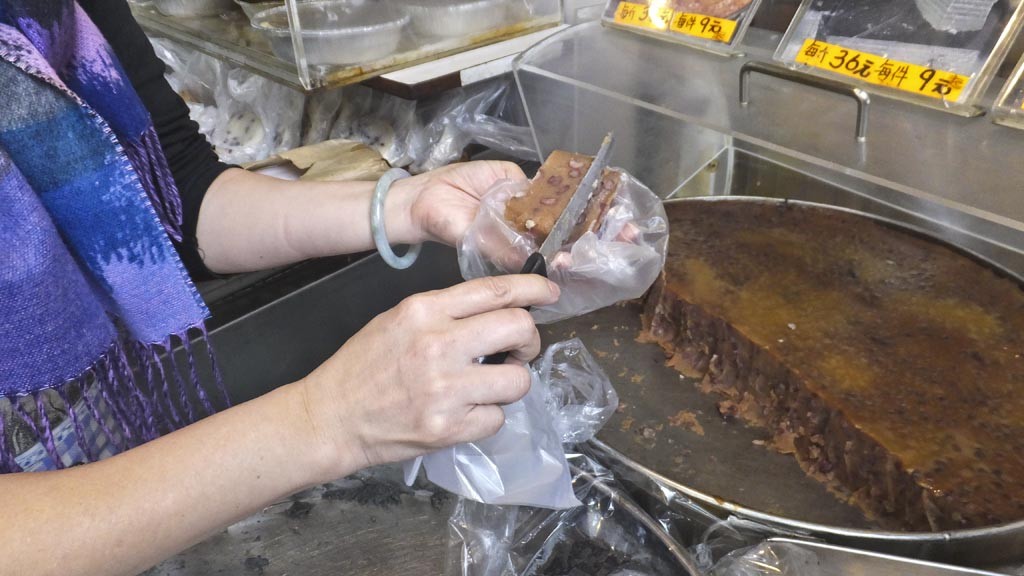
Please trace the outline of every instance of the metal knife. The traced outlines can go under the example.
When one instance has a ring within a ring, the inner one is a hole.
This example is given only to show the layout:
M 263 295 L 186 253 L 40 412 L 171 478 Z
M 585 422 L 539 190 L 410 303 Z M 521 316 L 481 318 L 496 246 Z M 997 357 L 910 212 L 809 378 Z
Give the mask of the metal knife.
M 529 257 L 519 274 L 536 274 L 547 277 L 547 266 L 565 243 L 581 219 L 595 192 L 601 184 L 602 173 L 608 165 L 614 140 L 613 133 L 607 133 L 599 150 L 581 182 L 540 248 Z M 507 358 L 509 352 L 501 352 L 486 357 L 482 360 L 482 364 L 503 364 Z

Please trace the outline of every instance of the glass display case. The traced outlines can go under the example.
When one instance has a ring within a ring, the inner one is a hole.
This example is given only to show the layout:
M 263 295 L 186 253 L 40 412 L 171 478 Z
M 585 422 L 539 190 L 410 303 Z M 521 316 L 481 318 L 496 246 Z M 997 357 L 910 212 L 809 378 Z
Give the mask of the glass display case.
M 352 84 L 401 68 L 532 32 L 559 23 L 562 15 L 560 0 L 289 0 L 285 2 L 251 2 L 240 0 L 156 0 L 133 4 L 134 13 L 147 32 L 186 43 L 213 56 L 304 90 Z
M 1024 274 L 1024 206 L 1019 184 L 1024 181 L 1024 163 L 1006 160 L 1024 155 L 1024 141 L 1018 132 L 994 125 L 989 119 L 956 116 L 891 98 L 871 98 L 868 103 L 850 97 L 854 89 L 828 90 L 818 77 L 804 75 L 771 63 L 779 36 L 752 27 L 744 44 L 745 57 L 726 58 L 594 24 L 573 27 L 535 46 L 522 55 L 514 68 L 540 155 L 545 156 L 554 149 L 596 150 L 605 132 L 615 131 L 617 144 L 612 164 L 625 168 L 663 197 L 725 194 L 779 197 L 817 201 L 854 208 L 915 225 L 1015 271 Z M 740 76 L 747 78 L 746 105 L 740 98 Z M 858 139 L 858 115 L 862 113 L 866 139 Z
M 1017 128 L 1024 129 L 1024 57 L 1022 57 L 1011 76 L 1004 86 L 997 99 L 996 105 L 993 109 L 993 118 L 997 123 Z
M 715 52 L 730 54 L 735 52 L 760 4 L 759 0 L 609 0 L 602 19 L 607 25 Z
M 804 72 L 841 78 L 844 82 L 855 83 L 871 91 L 964 115 L 978 114 L 983 112 L 977 105 L 1010 47 L 1024 16 L 1019 0 L 804 0 L 775 56 L 776 60 Z

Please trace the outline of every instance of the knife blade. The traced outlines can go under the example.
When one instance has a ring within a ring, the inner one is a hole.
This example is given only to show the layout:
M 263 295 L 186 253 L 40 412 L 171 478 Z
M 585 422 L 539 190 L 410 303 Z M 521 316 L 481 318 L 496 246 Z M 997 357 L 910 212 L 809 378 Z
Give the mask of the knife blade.
M 600 185 L 603 172 L 608 165 L 614 140 L 614 134 L 609 132 L 605 137 L 599 150 L 581 182 L 544 241 L 538 251 L 544 258 L 546 262 L 550 263 L 552 259 L 562 247 L 580 221 L 594 194 Z
M 603 172 L 609 163 L 614 137 L 612 133 L 607 133 L 598 152 L 577 189 L 538 250 L 530 255 L 519 274 L 536 274 L 547 277 L 547 265 L 563 246 L 571 233 L 579 222 L 595 192 L 600 185 Z M 483 358 L 481 364 L 504 364 L 509 352 L 499 352 Z

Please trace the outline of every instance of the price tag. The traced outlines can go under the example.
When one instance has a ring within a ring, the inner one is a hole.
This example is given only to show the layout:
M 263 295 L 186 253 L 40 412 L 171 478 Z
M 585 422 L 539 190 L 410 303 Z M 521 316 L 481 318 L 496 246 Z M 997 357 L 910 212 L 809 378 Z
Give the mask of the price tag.
M 652 7 L 645 4 L 629 2 L 620 2 L 615 13 L 615 23 L 658 31 L 666 31 L 726 43 L 731 42 L 738 24 L 736 21 L 697 14 L 673 11 L 670 7 Z
M 615 23 L 645 28 L 658 31 L 666 31 L 673 16 L 673 9 L 666 7 L 651 9 L 649 5 L 629 2 L 620 2 L 615 14 Z
M 679 12 L 672 17 L 670 31 L 724 43 L 731 42 L 737 27 L 737 21 L 698 14 Z
M 796 58 L 797 62 L 878 85 L 929 97 L 957 102 L 970 80 L 968 77 L 950 72 L 938 70 L 910 63 L 893 60 L 879 56 L 812 39 L 807 38 Z

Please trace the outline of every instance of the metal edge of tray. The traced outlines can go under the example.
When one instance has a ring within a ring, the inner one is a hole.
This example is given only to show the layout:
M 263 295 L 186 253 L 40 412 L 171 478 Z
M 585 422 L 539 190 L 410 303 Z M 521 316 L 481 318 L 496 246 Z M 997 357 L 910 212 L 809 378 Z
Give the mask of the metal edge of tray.
M 591 443 L 606 455 L 669 489 L 674 490 L 700 504 L 718 515 L 738 517 L 793 534 L 798 534 L 836 544 L 846 544 L 871 550 L 934 560 L 953 560 L 975 564 L 987 565 L 1024 558 L 1024 520 L 988 527 L 937 532 L 897 532 L 848 528 L 798 520 L 763 512 L 693 489 L 652 470 L 598 439 L 594 438 Z M 978 254 L 936 237 L 928 232 L 912 225 L 861 211 L 822 203 L 756 196 L 698 196 L 665 200 L 662 204 L 704 202 L 726 202 L 805 206 L 856 215 L 937 243 L 964 255 L 1015 281 L 1024 289 L 1024 279 Z
M 951 576 L 955 575 L 966 576 L 1001 576 L 997 573 L 976 569 L 932 562 L 831 545 L 819 542 L 805 541 L 781 537 L 772 537 L 765 542 L 769 545 L 776 544 L 794 547 L 815 554 L 815 560 L 820 561 L 820 555 L 826 555 L 825 565 L 836 568 L 843 568 L 827 561 L 828 557 L 846 559 L 849 565 L 844 567 L 848 570 L 879 568 L 882 566 L 872 566 L 856 563 L 857 558 L 863 562 L 884 564 L 888 566 L 887 574 L 898 573 L 905 576 L 906 572 L 896 572 L 896 570 L 910 571 L 914 574 L 920 574 L 924 571 L 931 576 Z

